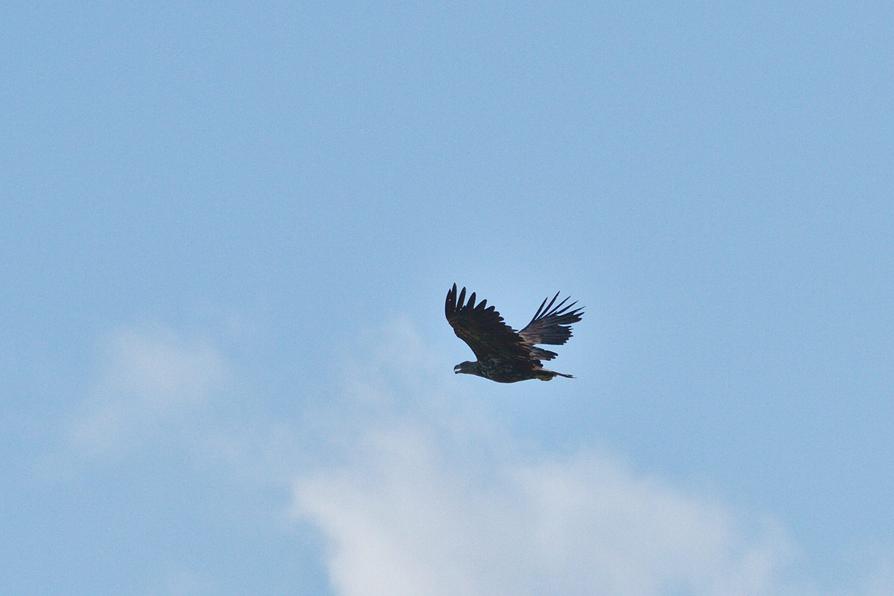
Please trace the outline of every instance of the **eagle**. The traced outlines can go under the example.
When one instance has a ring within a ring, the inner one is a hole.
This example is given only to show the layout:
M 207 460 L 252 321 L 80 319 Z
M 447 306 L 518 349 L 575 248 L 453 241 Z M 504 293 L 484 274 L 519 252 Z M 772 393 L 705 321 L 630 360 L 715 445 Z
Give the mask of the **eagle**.
M 507 325 L 494 306 L 487 306 L 487 299 L 476 304 L 476 294 L 472 292 L 466 303 L 466 287 L 458 292 L 455 282 L 446 295 L 445 310 L 446 318 L 456 335 L 470 346 L 478 361 L 466 361 L 454 366 L 454 373 L 472 374 L 501 383 L 510 383 L 532 379 L 548 381 L 557 376 L 573 379 L 572 375 L 544 369 L 541 362 L 556 358 L 557 353 L 535 346 L 539 344 L 562 345 L 572 336 L 571 324 L 581 321 L 583 307 L 573 308 L 578 302 L 567 304 L 568 296 L 556 305 L 559 291 L 551 299 L 545 298 L 531 320 L 521 331 L 516 331 Z

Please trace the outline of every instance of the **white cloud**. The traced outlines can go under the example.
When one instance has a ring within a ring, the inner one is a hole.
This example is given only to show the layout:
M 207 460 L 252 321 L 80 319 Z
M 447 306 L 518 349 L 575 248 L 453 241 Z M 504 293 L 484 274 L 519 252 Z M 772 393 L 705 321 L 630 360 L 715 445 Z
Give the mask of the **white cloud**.
M 638 596 L 673 594 L 716 595 L 819 594 L 802 587 L 810 580 L 791 563 L 798 550 L 776 524 L 734 509 L 717 500 L 636 469 L 613 454 L 585 449 L 566 456 L 535 448 L 499 421 L 471 391 L 490 391 L 488 384 L 459 383 L 407 321 L 396 321 L 351 352 L 363 358 L 347 362 L 341 388 L 315 398 L 296 389 L 296 416 L 272 420 L 259 405 L 265 402 L 242 395 L 228 410 L 225 399 L 231 376 L 221 351 L 208 341 L 161 329 L 120 330 L 105 341 L 97 379 L 68 433 L 78 451 L 115 457 L 172 443 L 201 466 L 216 465 L 245 489 L 239 518 L 271 514 L 265 490 L 291 481 L 291 517 L 317 528 L 327 547 L 321 554 L 336 596 L 466 595 L 611 594 Z M 881 565 L 851 593 L 877 595 L 890 593 L 891 565 Z M 189 574 L 167 576 L 166 592 L 196 592 L 201 582 Z M 798 588 L 787 577 L 794 570 Z
M 730 595 L 771 593 L 777 585 L 777 573 L 787 557 L 787 543 L 778 532 L 758 527 L 756 537 L 743 532 L 735 517 L 722 506 L 636 474 L 608 456 L 582 453 L 566 459 L 475 462 L 470 465 L 444 451 L 424 429 L 413 427 L 373 433 L 365 439 L 347 464 L 295 482 L 295 512 L 318 525 L 330 544 L 328 566 L 338 595 L 408 594 L 614 594 L 637 595 L 676 593 Z
M 70 439 L 78 449 L 97 454 L 108 454 L 126 448 L 158 432 L 168 433 L 178 429 L 185 419 L 205 404 L 213 392 L 223 386 L 228 376 L 224 360 L 218 351 L 206 341 L 181 337 L 168 330 L 160 329 L 124 329 L 113 334 L 104 342 L 98 378 L 69 430 Z
M 326 562 L 335 592 L 341 596 L 587 594 L 654 595 L 663 594 L 747 595 L 782 593 L 781 573 L 792 552 L 788 540 L 772 525 L 737 514 L 721 504 L 637 472 L 608 455 L 585 451 L 568 457 L 525 456 L 510 435 L 481 418 L 469 399 L 428 383 L 417 383 L 399 371 L 418 370 L 418 366 L 396 366 L 382 371 L 382 360 L 373 354 L 370 361 L 380 374 L 369 378 L 394 378 L 393 396 L 381 382 L 367 390 L 354 376 L 353 397 L 337 407 L 338 412 L 370 412 L 341 428 L 349 442 L 339 464 L 298 477 L 293 484 L 294 516 L 318 526 L 328 545 Z M 403 337 L 404 345 L 412 346 L 416 365 L 426 365 L 425 350 L 417 337 Z M 368 404 L 377 404 L 398 416 L 379 415 Z

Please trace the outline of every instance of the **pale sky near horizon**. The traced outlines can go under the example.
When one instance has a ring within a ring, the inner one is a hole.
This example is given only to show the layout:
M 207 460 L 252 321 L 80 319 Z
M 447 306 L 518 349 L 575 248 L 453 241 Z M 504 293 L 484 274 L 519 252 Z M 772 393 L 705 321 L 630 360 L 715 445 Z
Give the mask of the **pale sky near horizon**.
M 261 5 L 117 3 L 8 6 L 2 17 L 0 292 L 0 459 L 4 481 L 0 516 L 0 594 L 85 594 L 859 594 L 894 594 L 894 274 L 894 37 L 894 8 L 886 3 L 497 3 L 461 5 L 273 2 Z M 556 289 L 581 301 L 587 312 L 553 367 L 577 378 L 503 385 L 451 372 L 472 354 L 443 321 L 443 297 L 453 281 L 471 288 L 519 328 Z

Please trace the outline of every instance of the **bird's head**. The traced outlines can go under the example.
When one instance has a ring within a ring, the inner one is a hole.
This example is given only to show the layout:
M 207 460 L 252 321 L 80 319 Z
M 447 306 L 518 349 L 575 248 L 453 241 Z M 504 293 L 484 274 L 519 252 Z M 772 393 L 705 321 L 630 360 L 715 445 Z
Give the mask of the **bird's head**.
M 457 374 L 461 373 L 468 374 L 473 374 L 478 375 L 479 371 L 478 362 L 466 361 L 457 364 L 454 368 L 454 372 Z

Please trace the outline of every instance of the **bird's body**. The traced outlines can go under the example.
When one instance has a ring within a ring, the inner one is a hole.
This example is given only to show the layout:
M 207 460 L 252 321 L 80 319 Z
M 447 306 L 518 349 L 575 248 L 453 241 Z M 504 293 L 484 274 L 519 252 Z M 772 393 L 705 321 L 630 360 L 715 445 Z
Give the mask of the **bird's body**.
M 548 381 L 557 376 L 572 378 L 570 375 L 542 368 L 542 361 L 555 358 L 557 353 L 535 346 L 539 344 L 562 345 L 572 336 L 570 324 L 581 320 L 582 309 L 572 309 L 576 302 L 565 306 L 568 297 L 554 306 L 558 293 L 548 303 L 546 298 L 527 326 L 518 332 L 505 324 L 501 315 L 491 306 L 486 308 L 486 299 L 475 305 L 475 292 L 465 303 L 466 287 L 457 293 L 457 287 L 454 283 L 447 295 L 445 306 L 446 318 L 457 336 L 467 343 L 477 357 L 477 362 L 467 361 L 459 364 L 454 368 L 454 372 L 477 375 L 497 382 L 508 383 L 532 379 Z

